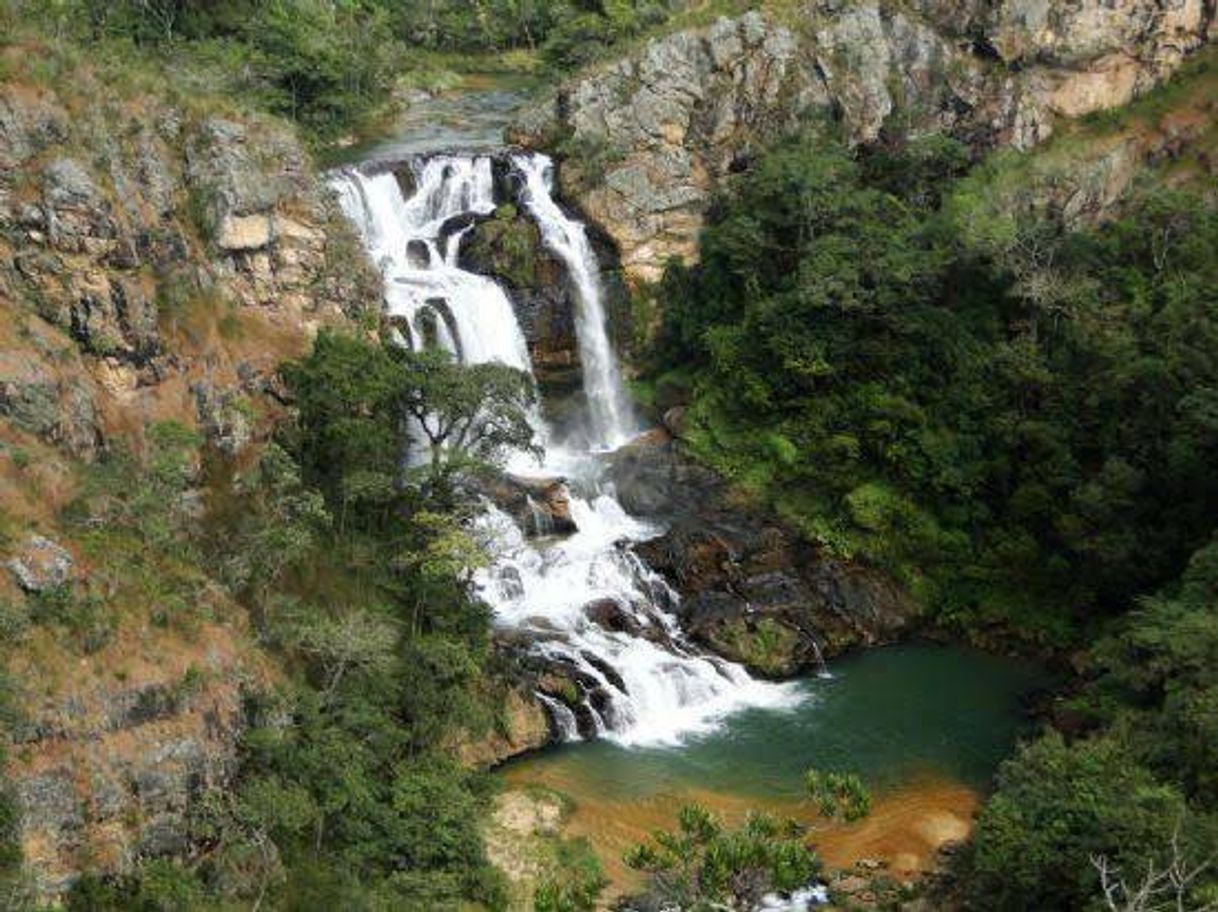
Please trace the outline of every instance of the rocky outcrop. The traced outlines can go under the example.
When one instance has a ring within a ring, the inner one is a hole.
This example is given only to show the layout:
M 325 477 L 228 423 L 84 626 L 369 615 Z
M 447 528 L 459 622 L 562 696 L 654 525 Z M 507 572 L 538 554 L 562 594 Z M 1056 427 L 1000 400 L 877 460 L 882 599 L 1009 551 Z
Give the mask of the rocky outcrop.
M 476 220 L 462 244 L 458 261 L 461 268 L 494 278 L 506 290 L 529 348 L 533 368 L 550 421 L 561 428 L 571 416 L 566 412 L 581 405 L 582 378 L 576 324 L 580 304 L 577 289 L 563 262 L 544 245 L 537 222 L 527 215 L 523 206 L 510 202 L 499 207 L 491 218 Z M 610 335 L 617 351 L 628 351 L 633 341 L 631 298 L 621 272 L 615 242 L 590 223 L 586 232 L 600 268 L 599 282 Z M 518 200 L 518 177 L 512 174 L 510 161 L 496 160 L 500 199 Z
M 28 707 L 26 718 L 15 728 L 8 772 L 20 814 L 20 837 L 26 865 L 42 894 L 57 895 L 69 887 L 85 864 L 98 871 L 129 871 L 139 859 L 179 855 L 188 850 L 191 811 L 204 794 L 222 792 L 237 767 L 237 741 L 242 729 L 241 687 L 258 677 L 257 665 L 242 657 L 233 631 L 211 626 L 198 634 L 199 665 L 186 659 L 180 646 L 170 648 L 179 654 L 150 666 L 143 647 L 110 657 L 115 665 L 80 667 L 71 681 Z M 124 669 L 125 682 L 111 672 L 113 668 Z
M 818 667 L 822 659 L 852 647 L 889 642 L 908 631 L 917 618 L 918 609 L 911 596 L 875 569 L 824 554 L 766 512 L 743 503 L 720 478 L 682 455 L 678 445 L 661 432 L 655 432 L 613 455 L 609 473 L 622 502 L 631 512 L 664 520 L 668 528 L 664 535 L 636 547 L 640 557 L 669 580 L 683 598 L 679 608 L 682 629 L 705 646 L 768 677 L 785 677 Z
M 1003 145 L 1026 150 L 1050 137 L 1058 120 L 1121 105 L 1161 82 L 1212 35 L 1213 0 L 1072 0 L 1068 3 L 917 0 L 913 2 L 812 0 L 790 17 L 793 25 L 759 11 L 657 39 L 633 56 L 598 66 L 569 82 L 519 118 L 511 136 L 523 144 L 563 148 L 579 159 L 596 159 L 602 172 L 588 180 L 587 167 L 577 169 L 584 181 L 566 188 L 621 247 L 623 265 L 634 279 L 655 280 L 670 256 L 694 259 L 698 232 L 716 182 L 746 163 L 766 141 L 795 130 L 819 112 L 839 119 L 852 142 L 868 143 L 889 137 L 943 130 L 982 150 Z
M 508 689 L 503 697 L 499 714 L 493 730 L 481 736 L 462 738 L 456 745 L 457 756 L 464 765 L 483 769 L 493 767 L 506 760 L 527 752 L 540 749 L 553 742 L 554 737 L 549 716 L 536 697 L 530 692 L 514 687 Z
M 32 535 L 20 548 L 15 556 L 8 561 L 6 565 L 22 589 L 30 593 L 40 593 L 59 588 L 68 583 L 72 575 L 74 564 L 71 554 L 59 544 L 41 535 Z
M 156 585 L 132 585 L 115 566 L 95 573 L 99 559 L 80 539 L 107 531 L 97 517 L 66 525 L 57 522 L 66 503 L 80 492 L 81 463 L 122 447 L 139 451 L 144 427 L 167 419 L 198 431 L 220 455 L 238 460 L 284 410 L 278 364 L 305 352 L 319 326 L 347 326 L 380 306 L 381 290 L 356 238 L 289 126 L 270 119 L 218 115 L 204 98 L 180 107 L 163 96 L 97 84 L 97 73 L 84 65 L 75 73 L 58 73 L 52 90 L 8 78 L 0 87 L 0 507 L 9 523 L 0 564 L 0 601 L 23 621 L 5 632 L 29 638 L 5 657 L 22 718 L 14 727 L 6 774 L 16 801 L 24 862 L 40 893 L 52 899 L 87 869 L 102 874 L 129 872 L 142 857 L 185 855 L 199 798 L 225 789 L 236 767 L 244 693 L 270 688 L 271 674 L 236 608 L 218 585 L 194 576 L 184 611 Z M 82 626 L 81 637 L 63 636 L 72 624 Z
M 571 515 L 569 491 L 563 478 L 536 478 L 513 475 L 509 473 L 486 473 L 476 482 L 479 493 L 491 500 L 497 507 L 511 516 L 515 524 L 527 534 L 533 536 L 562 535 L 576 531 L 577 527 Z
M 15 337 L 0 332 L 0 414 L 21 430 L 89 459 L 105 444 L 107 428 L 121 432 L 133 412 L 147 416 L 175 411 L 192 424 L 191 387 L 203 380 L 216 394 L 200 400 L 200 418 L 212 399 L 234 398 L 271 377 L 279 360 L 301 350 L 318 324 L 344 322 L 379 302 L 376 277 L 357 254 L 358 242 L 289 127 L 272 120 L 191 114 L 147 96 L 124 105 L 77 105 L 73 100 L 11 82 L 0 89 L 0 311 Z
M 528 344 L 534 372 L 543 390 L 549 395 L 578 387 L 580 383 L 578 345 L 575 330 L 575 290 L 561 261 L 544 247 L 537 224 L 513 205 L 501 206 L 492 218 L 477 222 L 461 247 L 459 262 L 461 268 L 496 278 L 509 294 L 520 326 Z

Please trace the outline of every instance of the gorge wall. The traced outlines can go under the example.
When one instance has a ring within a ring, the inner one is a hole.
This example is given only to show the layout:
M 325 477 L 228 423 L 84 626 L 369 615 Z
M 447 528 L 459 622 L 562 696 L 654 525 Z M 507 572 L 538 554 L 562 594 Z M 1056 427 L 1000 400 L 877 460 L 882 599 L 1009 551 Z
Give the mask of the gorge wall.
M 138 858 L 186 852 L 190 805 L 207 788 L 223 788 L 236 767 L 244 694 L 271 686 L 279 673 L 254 643 L 243 612 L 219 584 L 200 578 L 184 617 L 137 564 L 100 555 L 106 532 L 97 522 L 67 523 L 61 513 L 100 454 L 141 447 L 146 426 L 169 419 L 195 431 L 222 454 L 239 459 L 266 438 L 283 407 L 276 369 L 281 360 L 304 353 L 320 325 L 353 327 L 379 311 L 379 283 L 292 130 L 280 122 L 237 113 L 205 99 L 182 101 L 155 90 L 117 91 L 84 65 L 51 84 L 25 73 L 9 47 L 10 78 L 0 88 L 0 520 L 0 595 L 6 638 L 15 643 L 8 669 L 18 705 L 6 770 L 21 817 L 20 842 L 37 891 L 54 896 L 87 866 L 103 871 L 126 871 Z M 98 625 L 80 644 L 53 625 L 29 625 L 23 618 L 53 600 L 97 606 Z M 204 480 L 174 509 L 187 519 L 201 512 Z
M 870 143 L 896 137 L 943 131 L 981 151 L 1004 146 L 1026 151 L 1051 137 L 1061 120 L 1123 105 L 1170 77 L 1188 55 L 1217 35 L 1214 0 L 1074 0 L 1068 3 L 1010 0 L 998 3 L 917 0 L 910 2 L 815 0 L 768 13 L 755 12 L 654 40 L 631 56 L 596 66 L 567 82 L 518 118 L 511 138 L 528 146 L 558 145 L 569 150 L 577 166 L 567 171 L 567 189 L 620 246 L 624 268 L 636 280 L 655 281 L 669 257 L 695 258 L 698 230 L 716 184 L 775 138 L 793 132 L 819 111 L 840 120 L 851 142 Z

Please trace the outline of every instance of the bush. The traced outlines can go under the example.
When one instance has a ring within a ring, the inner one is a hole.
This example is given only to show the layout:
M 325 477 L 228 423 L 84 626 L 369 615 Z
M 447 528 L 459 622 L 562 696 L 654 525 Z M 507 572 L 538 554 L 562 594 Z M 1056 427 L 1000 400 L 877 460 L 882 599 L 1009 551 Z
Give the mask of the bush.
M 1085 908 L 1099 893 L 1099 879 L 1090 859 L 1101 854 L 1126 871 L 1144 871 L 1149 860 L 1163 865 L 1175 831 L 1183 825 L 1186 838 L 1192 838 L 1194 825 L 1180 791 L 1158 780 L 1132 757 L 1129 748 L 1111 736 L 1068 745 L 1054 732 L 1023 746 L 999 771 L 997 792 L 979 815 L 966 878 L 966 892 L 978 910 L 1075 910 Z
M 649 874 L 651 895 L 659 901 L 693 912 L 721 907 L 754 908 L 766 892 L 789 891 L 808 884 L 820 865 L 791 824 L 783 825 L 765 815 L 752 815 L 740 830 L 727 830 L 708 810 L 696 805 L 688 805 L 679 810 L 677 831 L 657 831 L 651 843 L 637 845 L 623 858 L 629 867 Z

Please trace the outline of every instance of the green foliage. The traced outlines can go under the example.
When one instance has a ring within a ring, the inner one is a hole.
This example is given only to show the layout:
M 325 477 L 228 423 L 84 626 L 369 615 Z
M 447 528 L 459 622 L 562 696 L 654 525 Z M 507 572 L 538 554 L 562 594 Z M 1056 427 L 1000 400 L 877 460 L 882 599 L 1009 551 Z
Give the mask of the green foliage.
M 141 71 L 166 74 L 188 86 L 190 77 L 210 86 L 221 84 L 250 104 L 299 121 L 316 137 L 327 139 L 364 122 L 384 109 L 398 83 L 427 81 L 437 52 L 488 55 L 483 67 L 501 67 L 503 50 L 541 51 L 549 65 L 562 68 L 580 64 L 667 18 L 670 4 L 659 0 L 608 0 L 591 4 L 580 0 L 444 0 L 404 3 L 382 0 L 122 0 L 12 0 L 4 9 L 7 18 L 27 29 L 33 24 L 58 41 L 101 52 L 117 64 L 116 73 L 130 78 L 133 61 L 142 58 Z M 55 53 L 44 60 L 44 69 L 65 62 L 67 56 Z M 50 72 L 48 82 L 63 75 Z
M 192 912 L 204 907 L 203 889 L 189 870 L 171 861 L 153 860 L 142 866 L 138 877 L 124 877 L 108 880 L 86 875 L 75 884 L 68 895 L 67 908 L 70 912 Z
M 753 815 L 740 829 L 728 830 L 708 810 L 696 805 L 688 805 L 679 810 L 677 831 L 655 831 L 651 842 L 635 846 L 624 856 L 627 866 L 649 874 L 651 894 L 661 903 L 671 903 L 688 912 L 706 912 L 717 907 L 753 908 L 766 892 L 791 890 L 807 884 L 818 868 L 818 862 L 791 824 L 782 825 L 766 815 Z
M 559 873 L 542 881 L 536 888 L 534 896 L 534 912 L 590 912 L 597 907 L 597 900 L 608 883 L 598 858 L 585 838 L 560 840 L 556 848 L 556 857 Z
M 296 399 L 301 436 L 299 442 L 305 478 L 321 487 L 343 528 L 352 516 L 366 516 L 379 526 L 392 522 L 392 509 L 402 498 L 403 416 L 411 416 L 414 427 L 426 437 L 426 449 L 412 460 L 425 466 L 409 474 L 421 486 L 424 496 L 450 502 L 458 475 L 499 459 L 509 449 L 530 449 L 534 442 L 527 415 L 535 394 L 526 374 L 496 363 L 466 366 L 456 363 L 448 353 L 434 347 L 418 352 L 386 347 L 352 336 L 322 333 L 309 357 L 284 367 L 283 374 Z
M 1218 370 L 1208 353 L 1218 335 L 1218 216 L 1195 197 L 1164 191 L 1146 193 L 1133 202 L 1125 219 L 1088 233 L 1072 233 L 1022 207 L 1005 212 L 992 206 L 985 181 L 954 182 L 963 165 L 958 146 L 927 141 L 857 159 L 822 130 L 769 152 L 717 202 L 698 268 L 669 267 L 656 297 L 665 303 L 664 328 L 654 354 L 657 372 L 676 364 L 696 366 L 695 398 L 686 419 L 693 448 L 736 481 L 769 496 L 781 512 L 826 548 L 879 563 L 902 578 L 948 621 L 970 629 L 996 619 L 1034 642 L 1063 647 L 1085 623 L 1128 606 L 1133 596 L 1166 583 L 1208 535 L 1218 500 L 1218 480 L 1206 468 L 1218 449 L 1218 424 L 1209 419 Z
M 1090 858 L 1103 855 L 1123 871 L 1143 871 L 1151 858 L 1162 868 L 1175 833 L 1180 829 L 1186 845 L 1196 846 L 1198 823 L 1190 818 L 1183 796 L 1137 763 L 1115 738 L 1101 738 L 1068 745 L 1057 735 L 1048 735 L 1023 747 L 1016 757 L 1004 763 L 998 778 L 998 791 L 980 813 L 969 865 L 968 895 L 975 898 L 977 908 L 999 910 L 1070 910 L 1084 908 L 1099 894 L 1099 880 Z
M 70 583 L 30 595 L 30 620 L 37 624 L 63 627 L 76 641 L 81 649 L 87 653 L 95 652 L 105 646 L 112 636 L 113 618 L 108 615 L 100 599 L 89 593 L 79 593 Z
M 850 822 L 861 820 L 869 814 L 871 809 L 871 795 L 857 774 L 810 769 L 805 772 L 805 788 L 816 804 L 822 816 L 830 818 L 840 818 Z
M 1101 715 L 1109 707 L 1109 720 L 1118 726 L 1143 761 L 1161 777 L 1179 784 L 1187 796 L 1208 811 L 1218 811 L 1218 542 L 1211 542 L 1192 557 L 1179 585 L 1142 601 L 1116 632 L 1093 650 L 1103 673 L 1093 693 L 1093 703 Z

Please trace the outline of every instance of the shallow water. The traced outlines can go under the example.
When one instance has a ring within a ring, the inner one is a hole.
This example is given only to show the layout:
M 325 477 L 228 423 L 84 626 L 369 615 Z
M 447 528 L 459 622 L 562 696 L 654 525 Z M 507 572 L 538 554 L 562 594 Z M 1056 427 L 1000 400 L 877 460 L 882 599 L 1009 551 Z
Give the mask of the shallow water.
M 786 710 L 748 709 L 733 716 L 711 734 L 691 739 L 677 748 L 627 749 L 605 742 L 565 746 L 509 764 L 504 770 L 512 779 L 556 777 L 594 784 L 599 794 L 630 798 L 684 786 L 780 799 L 800 796 L 802 773 L 809 767 L 857 771 L 872 790 L 892 789 L 919 778 L 949 779 L 976 788 L 985 787 L 999 760 L 1008 753 L 1023 724 L 1019 711 L 1019 696 L 1047 682 L 1044 672 L 1035 666 L 956 647 L 912 643 L 870 651 L 832 664 L 830 679 L 810 678 L 796 683 L 804 698 L 796 708 Z
M 504 147 L 504 130 L 538 87 L 536 78 L 512 74 L 467 75 L 460 86 L 431 95 L 419 93 L 393 122 L 384 125 L 378 136 L 341 150 L 333 150 L 327 162 L 328 166 L 356 163 L 399 162 L 408 157 L 443 152 L 472 152 L 498 150 Z
M 510 763 L 501 771 L 511 785 L 541 784 L 567 794 L 576 804 L 566 832 L 588 837 L 604 863 L 616 894 L 635 885 L 632 876 L 619 862 L 622 852 L 657 827 L 670 827 L 681 804 L 697 800 L 730 821 L 742 819 L 751 808 L 792 817 L 812 827 L 812 840 L 829 863 L 844 866 L 861 857 L 883 858 L 899 873 L 927 868 L 939 843 L 967 835 L 973 814 L 1000 760 L 1009 753 L 1027 723 L 1020 711 L 1020 696 L 1050 681 L 1039 667 L 952 646 L 913 644 L 873 650 L 831 664 L 832 678 L 798 681 L 804 700 L 792 710 L 746 710 L 728 718 L 717 731 L 669 748 L 626 748 L 606 742 L 567 745 Z M 802 793 L 802 772 L 811 767 L 858 772 L 872 791 L 876 804 L 868 820 L 852 825 L 826 825 Z

